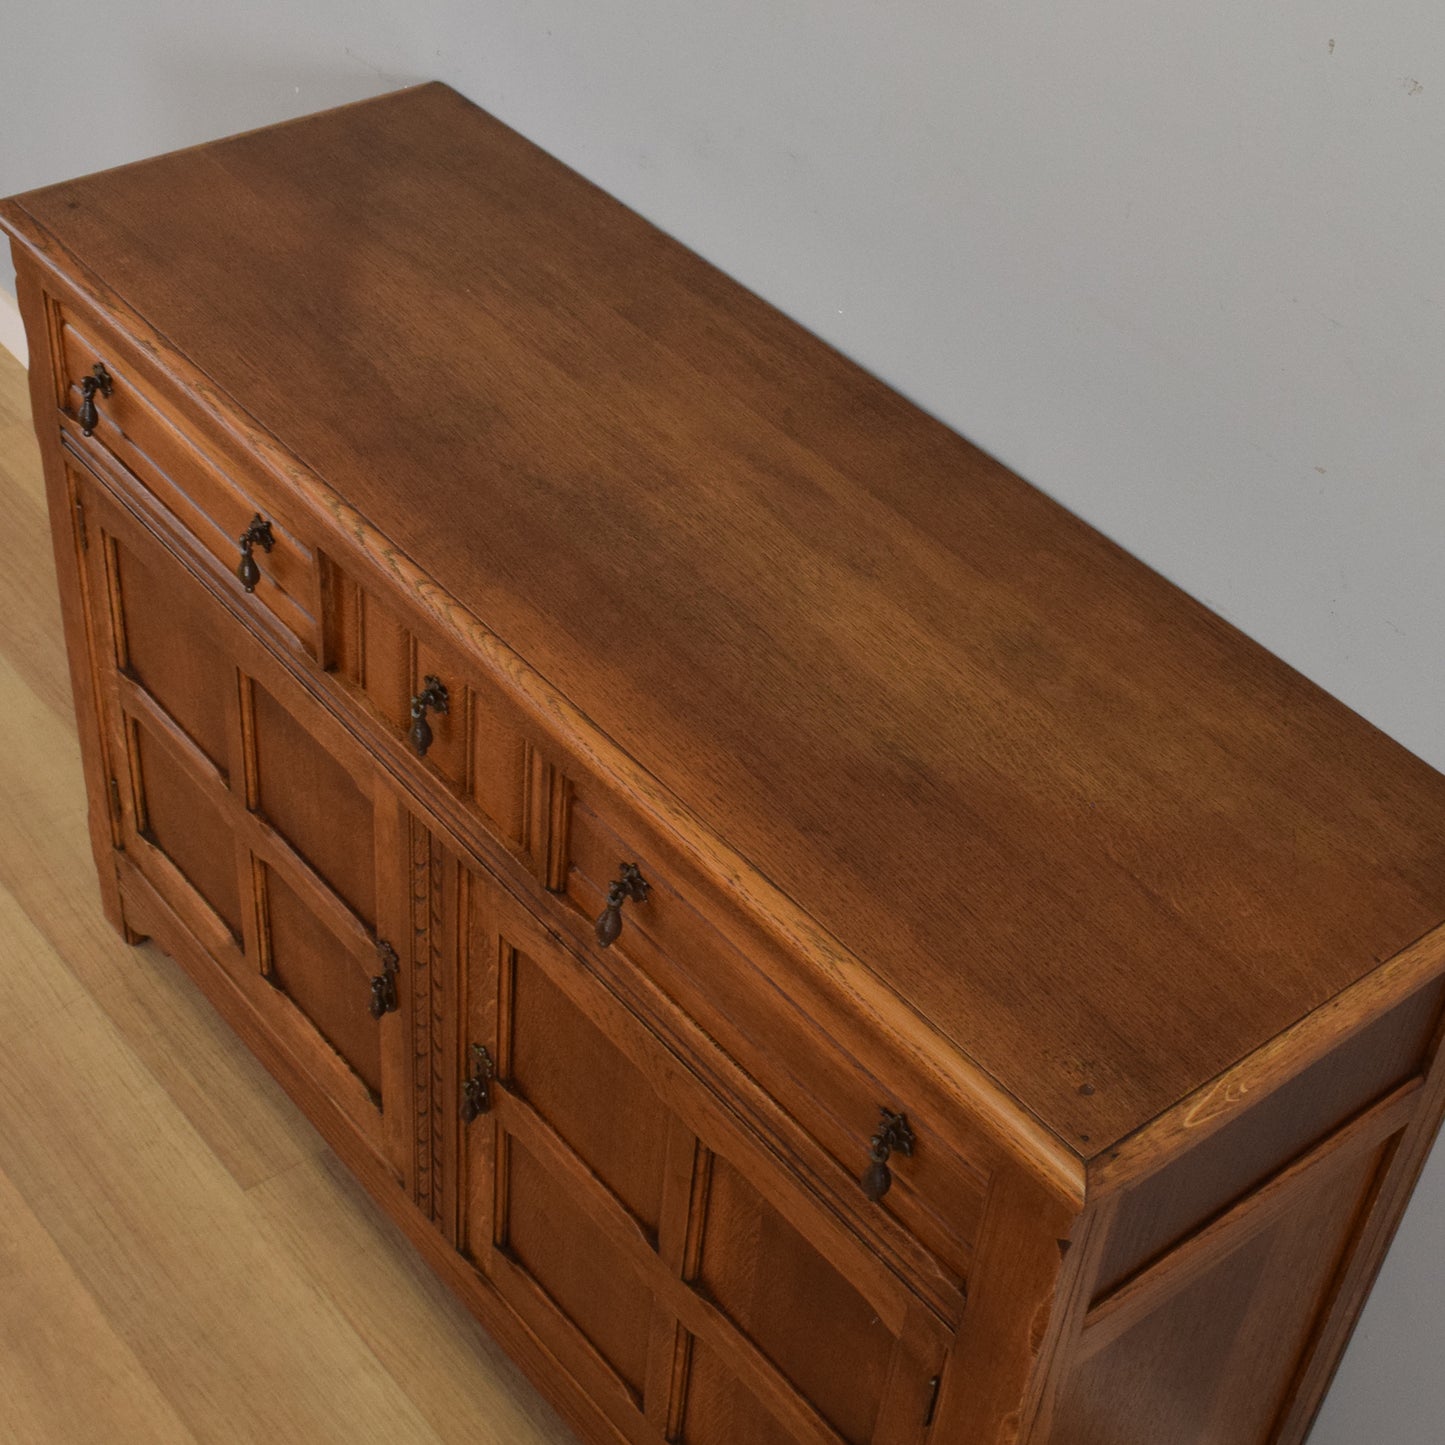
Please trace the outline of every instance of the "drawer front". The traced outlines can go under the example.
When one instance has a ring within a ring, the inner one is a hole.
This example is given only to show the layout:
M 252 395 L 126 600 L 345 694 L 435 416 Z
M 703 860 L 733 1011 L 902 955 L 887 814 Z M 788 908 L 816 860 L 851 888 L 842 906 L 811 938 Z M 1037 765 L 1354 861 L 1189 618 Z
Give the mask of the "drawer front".
M 903 1073 L 876 1059 L 857 1060 L 792 1004 L 777 984 L 779 961 L 760 938 L 753 947 L 738 947 L 714 922 L 736 913 L 736 904 L 692 870 L 653 829 L 599 785 L 574 779 L 566 815 L 565 874 L 554 880 L 595 955 L 632 964 L 708 1029 L 819 1146 L 831 1196 L 861 1226 L 875 1228 L 881 1248 L 894 1250 L 900 1266 L 956 1289 L 966 1282 L 991 1170 L 985 1148 L 973 1149 L 957 1118 L 948 1120 L 948 1139 L 912 1101 Z M 888 1147 L 886 1160 L 874 1159 L 874 1140 L 883 1132 L 884 1112 L 905 1115 L 914 1152 Z M 645 902 L 614 886 L 626 865 L 634 865 L 647 885 Z M 886 1191 L 871 1199 L 863 1175 L 879 1161 L 886 1167 Z M 614 942 L 599 940 L 616 928 Z M 915 1240 L 928 1260 L 909 1247 Z
M 256 617 L 294 646 L 314 657 L 319 654 L 319 584 L 313 551 L 289 524 L 272 491 L 218 442 L 208 443 L 193 402 L 188 403 L 135 349 L 100 322 L 50 298 L 57 400 L 67 441 L 84 457 L 102 453 L 118 463 L 169 513 L 195 548 L 227 575 L 239 594 L 248 590 L 239 572 L 247 552 L 253 565 L 249 600 Z M 241 537 L 254 527 L 251 544 L 243 546 Z
M 384 737 L 407 757 L 407 772 L 441 784 L 461 813 L 462 832 L 475 824 L 534 874 L 540 873 L 548 827 L 550 778 L 532 744 L 533 733 L 522 711 L 462 653 L 329 556 L 324 562 L 325 662 L 328 673 Z

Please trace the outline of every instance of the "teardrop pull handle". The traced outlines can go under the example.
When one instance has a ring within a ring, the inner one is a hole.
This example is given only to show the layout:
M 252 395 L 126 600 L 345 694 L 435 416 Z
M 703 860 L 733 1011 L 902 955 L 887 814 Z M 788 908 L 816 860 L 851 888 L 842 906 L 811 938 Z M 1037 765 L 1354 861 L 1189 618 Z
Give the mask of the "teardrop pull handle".
M 622 931 L 622 905 L 629 900 L 639 903 L 647 902 L 651 886 L 643 877 L 636 863 L 622 862 L 619 877 L 609 886 L 604 909 L 595 922 L 595 931 L 600 946 L 606 948 L 616 941 Z
M 484 1046 L 472 1044 L 469 1051 L 472 1059 L 471 1073 L 463 1082 L 460 1115 L 463 1122 L 469 1124 L 480 1115 L 489 1112 L 491 1108 L 490 1084 L 495 1076 L 495 1065 L 488 1050 Z
M 421 692 L 412 697 L 410 705 L 411 726 L 407 735 L 419 758 L 425 756 L 433 741 L 433 730 L 427 718 L 428 711 L 446 715 L 449 710 L 449 696 L 447 688 L 435 675 L 427 675 Z
M 893 1178 L 888 1162 L 893 1152 L 911 1158 L 915 1145 L 915 1137 L 908 1123 L 906 1114 L 893 1112 L 882 1106 L 879 1130 L 869 1142 L 869 1163 L 860 1177 L 860 1183 L 866 1197 L 873 1203 L 879 1202 L 892 1186 Z
M 110 398 L 113 391 L 113 380 L 103 363 L 97 362 L 92 369 L 92 373 L 81 380 L 82 401 L 78 414 L 78 419 L 85 437 L 91 437 L 98 423 L 99 415 L 95 402 L 95 395 L 98 390 L 104 398 Z
M 253 593 L 261 578 L 262 574 L 253 554 L 254 548 L 260 546 L 263 551 L 269 554 L 276 545 L 271 523 L 257 513 L 239 539 L 241 557 L 235 572 L 247 593 Z
M 397 980 L 399 972 L 399 958 L 394 947 L 387 940 L 377 939 L 375 946 L 378 957 L 382 965 L 382 973 L 371 978 L 369 1010 L 373 1018 L 379 1020 L 387 1013 L 397 1011 L 399 1007 Z

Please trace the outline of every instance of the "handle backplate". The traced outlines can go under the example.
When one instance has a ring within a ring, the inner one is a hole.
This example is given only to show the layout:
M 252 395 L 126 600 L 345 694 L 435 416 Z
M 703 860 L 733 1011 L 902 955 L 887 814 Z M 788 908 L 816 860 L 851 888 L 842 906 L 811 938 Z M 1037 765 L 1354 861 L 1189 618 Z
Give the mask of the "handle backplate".
M 443 714 L 449 713 L 449 694 L 446 687 L 439 678 L 433 675 L 426 675 L 423 690 L 411 698 L 410 711 L 412 722 L 407 736 L 418 756 L 424 758 L 433 741 L 434 734 L 427 717 L 428 712 Z
M 622 931 L 622 906 L 626 901 L 647 902 L 651 886 L 643 877 L 636 862 L 624 862 L 619 865 L 619 877 L 609 886 L 604 909 L 595 922 L 595 931 L 600 946 L 606 948 L 616 941 Z
M 471 1073 L 462 1083 L 462 1100 L 460 1112 L 463 1122 L 469 1124 L 480 1115 L 490 1111 L 492 1104 L 490 1086 L 495 1074 L 495 1065 L 488 1050 L 482 1045 L 472 1044 L 469 1051 L 472 1059 Z
M 92 369 L 92 373 L 81 380 L 82 403 L 78 413 L 78 419 L 85 437 L 91 437 L 98 423 L 99 415 L 94 399 L 97 391 L 105 398 L 111 397 L 113 390 L 113 380 L 103 363 L 97 362 Z
M 911 1158 L 915 1147 L 915 1137 L 905 1114 L 891 1111 L 885 1107 L 880 1107 L 880 1127 L 870 1141 L 869 1152 L 869 1163 L 860 1177 L 860 1184 L 867 1198 L 874 1203 L 880 1202 L 892 1186 L 893 1178 L 888 1162 L 893 1152 Z
M 399 972 L 399 957 L 391 943 L 383 939 L 378 939 L 375 944 L 377 955 L 382 965 L 382 972 L 371 979 L 369 1009 L 373 1018 L 379 1020 L 387 1013 L 397 1011 L 399 1007 L 397 980 Z
M 242 555 L 235 572 L 247 593 L 252 593 L 260 581 L 262 574 L 253 554 L 254 548 L 258 546 L 269 555 L 275 544 L 274 534 L 270 522 L 257 513 L 238 540 Z

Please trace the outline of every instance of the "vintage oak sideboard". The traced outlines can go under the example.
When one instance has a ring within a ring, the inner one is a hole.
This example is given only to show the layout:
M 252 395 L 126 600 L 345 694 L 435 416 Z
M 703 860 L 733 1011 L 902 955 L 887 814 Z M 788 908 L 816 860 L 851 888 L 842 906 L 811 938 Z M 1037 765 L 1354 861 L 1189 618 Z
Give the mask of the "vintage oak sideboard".
M 172 952 L 424 1254 L 588 1441 L 745 1445 L 1252 1445 L 1304 1438 L 1445 1107 L 1445 779 L 1062 509 L 675 242 L 443 86 L 430 85 L 23 195 L 0 208 L 19 268 L 102 892 L 114 926 Z

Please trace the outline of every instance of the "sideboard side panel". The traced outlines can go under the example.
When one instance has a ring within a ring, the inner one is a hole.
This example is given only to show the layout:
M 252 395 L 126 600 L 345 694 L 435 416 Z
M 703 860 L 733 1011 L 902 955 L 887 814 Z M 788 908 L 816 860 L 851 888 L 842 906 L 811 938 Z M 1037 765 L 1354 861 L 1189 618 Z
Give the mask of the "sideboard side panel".
M 1163 1282 L 1156 1305 L 1076 1367 L 1063 1390 L 1050 1445 L 1216 1445 L 1263 1445 L 1276 1438 L 1273 1427 L 1300 1362 L 1308 1356 L 1316 1318 L 1329 1307 L 1341 1269 L 1348 1261 L 1396 1141 L 1387 1139 L 1351 1159 L 1342 1171 L 1314 1171 L 1262 1230 L 1237 1229 L 1229 1247 L 1196 1269 L 1182 1259 L 1172 1281 Z
M 1445 1112 L 1442 983 L 1437 977 L 1341 1043 L 1332 1059 L 1304 1070 L 1194 1150 L 1176 1157 L 1158 1173 L 1095 1205 L 1113 1210 L 1082 1297 L 1092 1300 L 1071 1323 L 1055 1390 L 1047 1445 L 1213 1445 L 1301 1445 L 1323 1398 Z M 1190 1225 L 1159 1253 L 1145 1247 L 1151 1211 Z M 1261 1172 L 1258 1152 L 1270 1138 L 1280 1147 L 1271 1169 Z M 1177 1195 L 1187 1182 L 1198 1197 L 1191 1212 Z M 1322 1109 L 1329 1109 L 1332 1126 L 1321 1135 Z M 1233 1180 L 1231 1198 L 1219 1182 Z
M 1352 1254 L 1338 1282 L 1328 1314 L 1320 1319 L 1310 1353 L 1294 1382 L 1272 1445 L 1298 1445 L 1307 1437 L 1391 1244 L 1445 1116 L 1445 1021 L 1443 1017 L 1437 1028 L 1429 1064 L 1412 1119 L 1400 1137 L 1369 1214 L 1362 1220 Z

